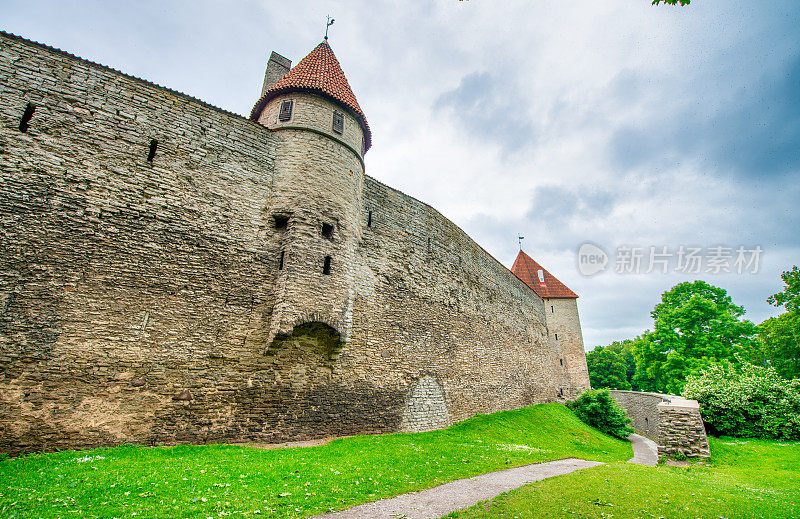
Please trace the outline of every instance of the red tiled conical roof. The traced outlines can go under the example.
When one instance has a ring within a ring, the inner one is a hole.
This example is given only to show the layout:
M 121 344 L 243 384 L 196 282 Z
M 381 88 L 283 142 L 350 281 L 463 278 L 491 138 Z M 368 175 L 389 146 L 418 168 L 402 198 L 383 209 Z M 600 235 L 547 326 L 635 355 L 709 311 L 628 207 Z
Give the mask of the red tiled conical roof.
M 365 117 L 353 93 L 337 59 L 327 41 L 323 41 L 284 76 L 259 99 L 251 112 L 250 119 L 256 121 L 267 102 L 280 94 L 297 91 L 314 93 L 330 99 L 341 104 L 351 112 L 361 125 L 364 135 L 365 153 L 371 146 L 371 132 Z
M 577 298 L 578 296 L 528 255 L 520 251 L 512 267 L 511 271 L 521 280 L 532 289 L 542 298 Z M 544 282 L 540 281 L 538 271 L 542 271 Z

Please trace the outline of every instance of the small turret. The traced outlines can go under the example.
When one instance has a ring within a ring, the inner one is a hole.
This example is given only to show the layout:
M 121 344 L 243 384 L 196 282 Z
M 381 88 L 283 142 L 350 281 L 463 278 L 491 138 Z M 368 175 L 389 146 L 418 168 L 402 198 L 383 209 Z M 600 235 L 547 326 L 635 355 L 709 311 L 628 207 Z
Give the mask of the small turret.
M 274 224 L 272 239 L 276 240 L 280 249 L 280 266 L 275 285 L 275 304 L 272 312 L 267 340 L 289 336 L 303 324 L 320 322 L 330 326 L 345 340 L 349 338 L 353 299 L 358 244 L 362 231 L 362 194 L 364 178 L 363 156 L 371 145 L 371 133 L 365 117 L 329 44 L 324 40 L 294 67 L 267 89 L 269 78 L 265 78 L 265 91 L 253 108 L 250 118 L 275 132 L 276 149 L 273 187 L 268 210 Z M 283 62 L 276 60 L 275 70 L 277 75 Z

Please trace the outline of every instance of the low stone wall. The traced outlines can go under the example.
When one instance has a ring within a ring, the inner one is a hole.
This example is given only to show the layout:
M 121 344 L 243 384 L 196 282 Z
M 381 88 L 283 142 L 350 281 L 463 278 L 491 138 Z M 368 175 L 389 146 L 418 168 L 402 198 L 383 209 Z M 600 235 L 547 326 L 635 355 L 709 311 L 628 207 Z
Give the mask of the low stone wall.
M 633 426 L 636 432 L 655 441 L 658 445 L 659 455 L 684 455 L 688 457 L 710 457 L 710 450 L 699 407 L 696 401 L 670 395 L 630 391 L 612 390 L 611 394 L 626 411 L 633 420 Z

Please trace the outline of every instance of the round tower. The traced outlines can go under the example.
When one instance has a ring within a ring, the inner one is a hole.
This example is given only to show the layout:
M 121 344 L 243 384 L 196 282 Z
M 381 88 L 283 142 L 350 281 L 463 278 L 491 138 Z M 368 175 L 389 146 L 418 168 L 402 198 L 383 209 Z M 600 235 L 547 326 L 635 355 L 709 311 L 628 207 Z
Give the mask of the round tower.
M 349 338 L 358 245 L 362 230 L 362 194 L 364 178 L 364 155 L 371 145 L 371 133 L 365 117 L 329 44 L 325 40 L 270 87 L 266 87 L 251 113 L 251 118 L 275 132 L 276 143 L 274 177 L 268 209 L 268 223 L 280 245 L 279 268 L 275 285 L 275 303 L 270 319 L 268 341 L 291 334 L 298 325 L 320 322 L 329 325 L 345 340 Z

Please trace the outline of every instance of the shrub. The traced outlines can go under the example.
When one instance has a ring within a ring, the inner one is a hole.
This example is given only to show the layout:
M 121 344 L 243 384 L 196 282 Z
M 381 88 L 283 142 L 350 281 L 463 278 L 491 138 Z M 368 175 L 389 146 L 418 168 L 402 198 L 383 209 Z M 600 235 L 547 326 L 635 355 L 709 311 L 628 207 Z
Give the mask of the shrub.
M 746 362 L 741 362 L 741 367 L 725 360 L 720 363 L 710 365 L 697 376 L 688 377 L 683 396 L 699 401 L 704 420 L 720 434 L 742 437 L 800 440 L 800 379 L 789 380 L 781 378 L 773 367 L 762 367 Z
M 598 390 L 590 390 L 583 393 L 574 401 L 568 403 L 568 407 L 584 422 L 607 434 L 622 439 L 627 439 L 634 431 L 630 424 L 632 420 L 627 417 L 625 410 L 616 403 L 607 388 Z

